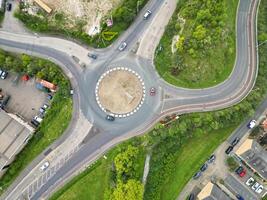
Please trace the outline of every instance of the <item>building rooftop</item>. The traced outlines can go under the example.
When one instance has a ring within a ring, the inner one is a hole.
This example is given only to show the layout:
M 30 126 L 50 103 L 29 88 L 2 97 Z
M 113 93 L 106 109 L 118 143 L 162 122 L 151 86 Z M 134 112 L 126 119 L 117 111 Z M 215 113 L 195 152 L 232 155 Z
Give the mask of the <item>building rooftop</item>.
M 244 161 L 254 170 L 264 179 L 267 180 L 267 151 L 258 143 L 255 140 L 251 139 L 246 139 L 236 151 L 235 154 L 237 155 Z
M 20 119 L 13 115 L 11 115 L 2 110 L 0 110 L 0 171 L 2 170 L 4 166 L 10 163 L 14 157 L 21 149 L 26 143 L 30 136 L 33 131 L 33 129 L 22 122 Z
M 200 200 L 231 200 L 218 186 L 210 182 L 207 183 L 207 184 L 201 191 L 198 195 L 197 198 Z

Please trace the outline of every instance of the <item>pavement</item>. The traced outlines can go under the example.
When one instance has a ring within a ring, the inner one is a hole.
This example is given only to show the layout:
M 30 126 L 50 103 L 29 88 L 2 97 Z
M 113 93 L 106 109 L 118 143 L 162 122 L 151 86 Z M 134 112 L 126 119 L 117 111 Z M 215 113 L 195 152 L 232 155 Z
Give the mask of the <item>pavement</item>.
M 12 73 L 13 74 L 9 73 L 8 77 L 4 80 L 0 79 L 0 86 L 3 90 L 3 93 L 10 95 L 11 97 L 5 109 L 7 112 L 17 114 L 22 117 L 25 121 L 30 122 L 32 118 L 38 114 L 39 112 L 40 107 L 46 102 L 46 93 L 42 92 L 36 88 L 34 79 L 31 79 L 27 81 L 21 81 L 19 78 L 18 83 L 14 83 L 14 79 L 16 78 L 16 75 Z
M 75 155 L 70 157 L 55 173 L 50 172 L 49 179 L 34 187 L 36 189 L 31 194 L 31 199 L 46 198 L 67 181 L 92 163 L 109 149 L 119 143 L 134 136 L 146 133 L 159 120 L 172 113 L 182 114 L 191 112 L 215 110 L 228 107 L 241 101 L 251 90 L 254 84 L 257 72 L 257 53 L 255 49 L 255 17 L 257 5 L 257 1 L 244 0 L 240 1 L 239 9 L 237 15 L 237 55 L 234 69 L 230 77 L 224 82 L 212 88 L 194 90 L 174 87 L 162 80 L 154 69 L 151 52 L 142 57 L 135 54 L 131 51 L 141 39 L 146 36 L 145 30 L 152 26 L 155 33 L 161 33 L 163 28 L 169 19 L 157 21 L 152 19 L 163 10 L 171 17 L 173 9 L 167 9 L 166 5 L 173 5 L 174 0 L 150 0 L 132 25 L 123 33 L 119 39 L 106 49 L 98 50 L 86 48 L 73 42 L 62 39 L 33 34 L 17 34 L 4 30 L 0 30 L 0 47 L 6 50 L 33 55 L 48 59 L 58 64 L 69 78 L 74 89 L 74 110 L 73 119 L 65 134 L 27 167 L 1 198 L 6 199 L 21 199 L 25 193 L 29 195 L 31 190 L 27 188 L 43 175 L 38 168 L 46 159 L 51 162 L 51 169 L 61 159 L 66 157 L 78 144 L 79 148 Z M 150 96 L 147 89 L 144 104 L 134 115 L 124 119 L 116 119 L 113 123 L 105 120 L 106 114 L 99 108 L 95 99 L 95 86 L 100 76 L 107 70 L 119 66 L 125 66 L 137 72 L 144 80 L 146 88 L 155 87 L 158 92 L 156 96 Z M 128 45 L 125 51 L 120 52 L 116 49 L 122 41 L 126 41 Z M 153 13 L 149 20 L 143 20 L 143 15 L 148 7 Z M 98 59 L 94 61 L 86 57 L 89 51 L 98 55 Z M 154 49 L 159 38 L 149 41 L 143 41 Z M 83 67 L 73 60 L 73 55 L 87 66 Z M 169 94 L 170 98 L 166 99 L 164 94 Z M 73 144 L 65 141 L 75 141 Z

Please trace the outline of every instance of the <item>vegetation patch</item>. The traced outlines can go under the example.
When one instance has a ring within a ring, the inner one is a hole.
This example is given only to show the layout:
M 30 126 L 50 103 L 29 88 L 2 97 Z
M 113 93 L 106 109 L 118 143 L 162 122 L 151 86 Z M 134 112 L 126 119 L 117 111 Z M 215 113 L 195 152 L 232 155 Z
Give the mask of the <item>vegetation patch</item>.
M 12 54 L 2 51 L 0 51 L 0 62 L 1 68 L 21 74 L 27 74 L 31 76 L 36 76 L 40 78 L 43 78 L 57 85 L 59 89 L 53 98 L 50 108 L 47 112 L 44 119 L 39 127 L 38 127 L 33 136 L 29 141 L 25 148 L 18 154 L 14 162 L 10 166 L 6 172 L 1 178 L 0 185 L 0 195 L 9 186 L 29 163 L 40 154 L 46 148 L 62 135 L 69 123 L 71 119 L 72 113 L 72 99 L 69 93 L 70 87 L 68 79 L 65 77 L 59 67 L 49 61 L 42 59 L 33 57 L 23 54 L 22 55 Z
M 191 88 L 203 88 L 213 86 L 225 80 L 230 74 L 234 66 L 235 54 L 235 24 L 238 1 L 234 0 L 207 1 L 197 0 L 188 0 L 190 1 L 180 0 L 178 4 L 177 8 L 173 16 L 166 29 L 161 41 L 155 57 L 155 65 L 160 75 L 168 82 L 174 85 Z M 178 38 L 173 46 L 173 37 Z M 175 47 L 175 51 L 171 50 Z

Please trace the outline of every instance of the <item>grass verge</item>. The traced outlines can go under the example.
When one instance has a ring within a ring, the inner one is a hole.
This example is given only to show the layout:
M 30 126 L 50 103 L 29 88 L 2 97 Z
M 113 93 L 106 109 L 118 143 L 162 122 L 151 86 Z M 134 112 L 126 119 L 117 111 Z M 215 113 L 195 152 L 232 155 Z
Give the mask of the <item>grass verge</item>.
M 82 200 L 94 200 L 105 199 L 105 191 L 115 183 L 111 180 L 113 175 L 111 171 L 113 164 L 114 159 L 119 152 L 121 152 L 121 149 L 129 144 L 129 141 L 119 145 L 111 150 L 106 154 L 107 159 L 101 158 L 96 163 L 89 167 L 83 172 L 79 175 L 74 178 L 52 196 L 49 200 L 73 200 L 77 199 Z M 139 180 L 142 180 L 143 171 L 145 160 L 145 152 L 143 148 L 139 146 L 139 151 L 137 159 L 134 161 L 139 164 L 137 164 L 137 176 Z
M 235 59 L 235 24 L 238 1 L 232 0 L 226 0 L 223 5 L 225 10 L 223 14 L 216 16 L 220 21 L 214 29 L 211 25 L 215 17 L 205 16 L 207 19 L 197 20 L 199 15 L 195 16 L 191 16 L 190 14 L 182 14 L 189 12 L 185 9 L 191 9 L 198 0 L 185 1 L 181 0 L 178 4 L 177 8 L 173 16 L 166 29 L 159 46 L 164 50 L 156 52 L 155 61 L 156 68 L 162 78 L 171 84 L 182 87 L 193 88 L 204 88 L 216 85 L 221 82 L 223 82 L 230 74 L 233 68 Z M 171 49 L 172 44 L 172 40 L 175 35 L 179 35 L 186 40 L 181 44 L 181 49 L 173 53 Z M 194 37 L 197 24 L 204 25 L 204 39 Z M 178 14 L 185 20 L 184 26 L 177 18 Z M 198 14 L 197 10 L 189 11 Z M 221 30 L 217 32 L 213 30 L 216 29 Z
M 227 138 L 238 125 L 234 125 L 225 129 L 222 129 L 203 134 L 196 135 L 181 146 L 181 148 L 177 151 L 176 155 L 178 155 L 175 163 L 175 167 L 174 172 L 165 182 L 161 190 L 161 199 L 170 200 L 176 198 L 183 188 L 193 175 L 200 167 L 209 157 L 219 145 L 227 139 Z M 207 142 L 207 137 L 208 139 L 209 142 Z

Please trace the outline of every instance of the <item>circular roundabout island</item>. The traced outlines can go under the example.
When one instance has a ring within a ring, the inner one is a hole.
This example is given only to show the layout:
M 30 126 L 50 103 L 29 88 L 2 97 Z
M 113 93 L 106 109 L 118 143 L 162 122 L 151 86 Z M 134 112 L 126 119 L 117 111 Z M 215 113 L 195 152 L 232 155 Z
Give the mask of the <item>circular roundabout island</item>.
M 95 93 L 97 102 L 100 108 L 106 113 L 115 117 L 126 117 L 131 115 L 135 113 L 142 105 L 144 101 L 145 95 L 145 88 L 144 83 L 139 74 L 132 70 L 128 68 L 120 67 L 116 67 L 105 72 L 99 79 L 97 83 Z

